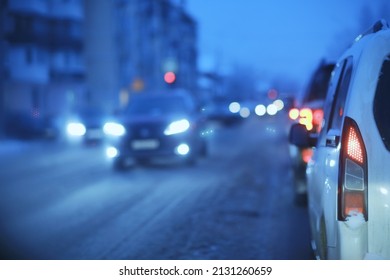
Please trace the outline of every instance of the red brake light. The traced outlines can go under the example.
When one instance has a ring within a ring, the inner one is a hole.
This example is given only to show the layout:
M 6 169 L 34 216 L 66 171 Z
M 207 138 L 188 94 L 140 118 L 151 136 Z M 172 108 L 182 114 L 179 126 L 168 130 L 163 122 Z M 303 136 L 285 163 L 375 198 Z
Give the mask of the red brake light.
M 320 132 L 321 127 L 323 119 L 323 116 L 324 114 L 322 109 L 316 109 L 318 110 L 314 110 L 313 115 L 313 126 L 316 127 L 317 132 Z
M 361 164 L 363 163 L 363 151 L 362 144 L 360 140 L 354 127 L 349 127 L 348 132 L 347 139 L 348 137 L 347 144 L 347 155 L 352 159 L 356 161 Z
M 308 149 L 303 149 L 301 153 L 302 159 L 305 163 L 308 163 L 311 159 L 313 155 L 313 149 L 311 148 L 306 148 Z
M 338 219 L 345 221 L 350 216 L 356 214 L 362 214 L 367 222 L 368 217 L 367 210 L 367 157 L 364 142 L 356 122 L 346 116 L 344 123 L 341 145 L 339 182 L 338 205 Z

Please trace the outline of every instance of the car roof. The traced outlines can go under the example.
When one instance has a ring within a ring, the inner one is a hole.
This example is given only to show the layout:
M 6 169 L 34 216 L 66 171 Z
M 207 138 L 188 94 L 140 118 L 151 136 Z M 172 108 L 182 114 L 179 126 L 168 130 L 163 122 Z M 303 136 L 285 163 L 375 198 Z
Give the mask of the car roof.
M 376 86 L 383 62 L 390 54 L 390 30 L 387 25 L 382 23 L 382 27 L 376 30 L 375 28 L 370 32 L 365 32 L 358 36 L 353 45 L 345 51 L 338 61 L 339 66 L 343 60 L 352 58 L 352 62 L 353 68 L 351 80 L 347 97 L 345 111 L 346 115 L 351 117 L 360 123 L 367 118 L 366 114 L 362 114 L 362 112 L 372 111 L 374 97 L 376 90 Z M 350 102 L 353 98 L 354 102 Z
M 359 57 L 362 52 L 370 52 L 372 48 L 377 48 L 377 42 L 386 38 L 389 40 L 390 34 L 390 30 L 389 26 L 385 20 L 379 20 L 370 28 L 366 31 L 360 34 L 356 37 L 354 41 L 351 45 L 343 54 L 340 58 L 339 62 L 350 56 Z

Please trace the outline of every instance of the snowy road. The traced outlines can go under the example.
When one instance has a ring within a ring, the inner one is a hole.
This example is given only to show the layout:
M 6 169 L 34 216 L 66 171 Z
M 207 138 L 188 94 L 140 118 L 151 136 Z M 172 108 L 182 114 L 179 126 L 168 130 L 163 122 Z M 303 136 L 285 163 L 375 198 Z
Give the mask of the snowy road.
M 236 127 L 217 127 L 210 143 L 210 153 L 208 157 L 200 160 L 196 166 L 185 166 L 178 164 L 157 164 L 137 167 L 125 172 L 114 172 L 104 157 L 102 147 L 59 146 L 55 143 L 36 143 L 22 153 L 8 153 L 0 159 L 0 257 L 4 259 L 171 259 L 310 259 L 308 218 L 305 207 L 296 207 L 293 202 L 293 190 L 289 165 L 286 129 L 282 117 L 262 120 L 254 118 Z

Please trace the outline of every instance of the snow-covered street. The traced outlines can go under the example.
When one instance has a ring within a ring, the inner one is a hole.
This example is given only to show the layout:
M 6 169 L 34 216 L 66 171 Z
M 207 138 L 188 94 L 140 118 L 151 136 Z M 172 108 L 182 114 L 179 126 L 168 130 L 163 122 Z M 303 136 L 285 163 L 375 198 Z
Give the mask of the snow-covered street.
M 62 146 L 54 142 L 39 144 L 2 153 L 0 165 L 0 238 L 1 258 L 10 259 L 213 259 L 311 259 L 307 208 L 294 205 L 285 119 L 283 115 L 272 118 L 252 118 L 240 125 L 229 127 L 216 127 L 210 142 L 209 156 L 202 159 L 194 166 L 187 166 L 173 162 L 152 164 L 132 168 L 123 172 L 116 172 L 105 158 L 103 146 Z

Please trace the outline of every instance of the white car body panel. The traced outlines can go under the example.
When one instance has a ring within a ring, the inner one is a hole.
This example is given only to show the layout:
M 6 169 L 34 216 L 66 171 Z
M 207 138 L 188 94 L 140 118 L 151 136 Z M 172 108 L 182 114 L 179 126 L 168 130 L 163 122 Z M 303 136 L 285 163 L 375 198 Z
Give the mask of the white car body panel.
M 329 259 L 390 259 L 390 152 L 383 143 L 374 118 L 373 104 L 378 78 L 384 59 L 390 55 L 390 29 L 363 37 L 363 38 L 344 53 L 339 62 L 353 56 L 353 71 L 344 110 L 344 119 L 346 115 L 356 121 L 365 144 L 367 154 L 368 196 L 368 221 L 365 221 L 363 216 L 352 217 L 349 221 L 338 221 L 337 214 L 337 204 L 339 169 L 340 150 L 341 142 L 335 148 L 319 144 L 315 150 L 312 160 L 307 166 L 309 210 L 312 233 L 318 253 L 326 249 L 327 255 L 318 257 L 325 257 Z M 326 234 L 326 244 L 321 244 L 324 227 Z
M 368 248 L 365 254 L 374 254 L 390 260 L 390 153 L 384 145 L 378 130 L 373 113 L 373 102 L 376 89 L 376 84 L 384 59 L 390 55 L 390 31 L 387 31 L 387 37 L 381 33 L 375 34 L 375 44 L 371 40 L 360 57 L 359 66 L 352 89 L 354 96 L 348 98 L 353 98 L 361 101 L 354 104 L 351 102 L 347 104 L 352 105 L 348 109 L 348 114 L 358 123 L 365 143 L 375 143 L 371 145 L 366 145 L 368 166 L 368 227 L 367 236 Z

